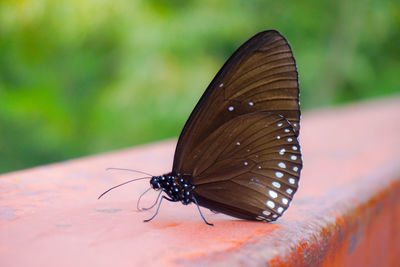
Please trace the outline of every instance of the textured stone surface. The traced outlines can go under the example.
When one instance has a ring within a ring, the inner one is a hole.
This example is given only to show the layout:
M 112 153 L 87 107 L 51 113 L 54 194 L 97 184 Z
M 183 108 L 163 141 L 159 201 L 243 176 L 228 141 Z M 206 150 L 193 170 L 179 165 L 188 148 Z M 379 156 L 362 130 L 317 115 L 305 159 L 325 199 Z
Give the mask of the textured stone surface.
M 0 176 L 0 262 L 1 266 L 117 266 L 152 265 L 156 266 L 173 265 L 209 265 L 242 264 L 284 266 L 316 265 L 335 266 L 400 266 L 400 97 L 305 113 L 302 119 L 301 141 L 303 153 L 304 167 L 300 182 L 300 188 L 287 212 L 274 224 L 238 220 L 221 214 L 215 214 L 203 209 L 205 217 L 216 226 L 211 227 L 204 224 L 194 205 L 184 206 L 178 203 L 164 203 L 156 219 L 145 224 L 142 220 L 151 217 L 153 211 L 136 212 L 136 199 L 149 186 L 146 180 L 129 184 L 112 192 L 99 201 L 96 197 L 109 187 L 140 175 L 121 171 L 104 172 L 106 167 L 117 167 L 137 169 L 157 175 L 170 171 L 174 150 L 175 140 L 29 169 Z M 153 192 L 143 197 L 142 206 L 150 205 L 157 195 Z

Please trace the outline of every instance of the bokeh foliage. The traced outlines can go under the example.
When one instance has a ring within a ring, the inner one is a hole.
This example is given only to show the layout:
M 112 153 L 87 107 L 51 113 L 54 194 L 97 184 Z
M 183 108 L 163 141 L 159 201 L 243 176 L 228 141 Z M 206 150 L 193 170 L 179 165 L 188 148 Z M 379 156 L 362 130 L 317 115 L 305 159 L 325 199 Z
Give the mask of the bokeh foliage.
M 176 136 L 205 88 L 230 54 L 243 42 L 257 32 L 267 29 L 276 29 L 286 36 L 294 50 L 300 75 L 302 108 L 308 109 L 383 95 L 392 95 L 400 91 L 400 8 L 397 1 L 382 0 L 328 1 L 307 0 L 301 1 L 261 1 L 231 0 L 227 1 L 181 0 L 170 1 L 96 0 L 30 0 L 8 1 L 2 0 L 0 7 L 0 172 L 4 172 Z

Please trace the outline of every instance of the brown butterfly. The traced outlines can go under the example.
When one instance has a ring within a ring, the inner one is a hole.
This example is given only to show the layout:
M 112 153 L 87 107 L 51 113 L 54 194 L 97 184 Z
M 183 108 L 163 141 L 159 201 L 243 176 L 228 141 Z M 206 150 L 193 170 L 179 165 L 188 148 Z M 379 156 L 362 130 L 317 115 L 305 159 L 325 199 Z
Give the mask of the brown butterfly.
M 175 153 L 172 171 L 164 175 L 151 177 L 150 183 L 152 188 L 163 194 L 153 217 L 145 222 L 152 220 L 157 214 L 163 199 L 184 204 L 195 203 L 204 221 L 208 224 L 200 210 L 200 206 L 235 217 L 248 220 L 273 221 L 283 214 L 288 207 L 298 187 L 299 178 L 302 167 L 302 158 L 298 138 L 300 117 L 298 75 L 295 60 L 288 42 L 280 33 L 274 30 L 269 30 L 257 34 L 246 42 L 229 58 L 208 87 L 188 119 L 179 138 Z

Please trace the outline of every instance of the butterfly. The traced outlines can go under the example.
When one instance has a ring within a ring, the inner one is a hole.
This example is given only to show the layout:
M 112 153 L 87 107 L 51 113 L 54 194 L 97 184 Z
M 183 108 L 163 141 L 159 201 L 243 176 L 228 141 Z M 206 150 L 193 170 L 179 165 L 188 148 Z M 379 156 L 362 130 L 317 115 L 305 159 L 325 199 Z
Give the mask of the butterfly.
M 295 60 L 287 40 L 277 30 L 269 30 L 258 33 L 238 48 L 222 67 L 210 84 L 193 110 L 180 135 L 175 152 L 172 171 L 160 176 L 152 176 L 150 182 L 151 188 L 160 191 L 161 199 L 157 198 L 158 206 L 154 216 L 144 222 L 152 220 L 157 214 L 163 200 L 181 203 L 185 205 L 192 203 L 196 205 L 204 222 L 210 225 L 204 217 L 199 206 L 241 219 L 269 222 L 274 221 L 286 211 L 297 189 L 302 165 L 302 158 L 298 138 L 300 127 L 300 110 L 298 76 Z

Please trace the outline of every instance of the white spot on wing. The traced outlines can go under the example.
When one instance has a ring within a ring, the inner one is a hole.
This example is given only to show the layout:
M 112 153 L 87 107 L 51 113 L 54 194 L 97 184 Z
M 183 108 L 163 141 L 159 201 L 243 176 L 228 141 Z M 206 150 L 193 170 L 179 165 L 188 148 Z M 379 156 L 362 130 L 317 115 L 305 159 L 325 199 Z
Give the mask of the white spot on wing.
M 266 210 L 265 211 L 264 209 L 263 214 L 267 216 L 271 215 L 271 212 Z
M 288 199 L 286 198 L 282 198 L 282 203 L 286 205 L 288 204 Z
M 249 106 L 253 106 L 254 104 L 255 103 L 251 101 L 249 102 L 248 103 Z
M 229 111 L 233 111 L 234 109 L 234 107 L 233 106 L 229 106 L 228 109 Z
M 222 82 L 219 86 L 219 87 L 223 87 L 224 84 Z
M 281 137 L 279 135 L 275 137 L 278 139 L 278 141 Z
M 266 202 L 266 205 L 271 208 L 274 208 L 275 207 L 275 203 L 273 201 L 269 200 Z
M 292 194 L 293 190 L 290 188 L 289 188 L 285 191 L 289 194 Z
M 278 182 L 274 181 L 273 183 L 272 181 L 272 185 L 277 188 L 280 188 L 281 186 L 282 185 Z
M 280 156 L 281 155 L 285 155 L 284 154 L 286 150 L 283 148 L 279 151 Z
M 244 161 L 244 165 L 247 166 L 248 164 L 248 162 L 246 161 Z
M 289 129 L 285 129 L 284 131 L 285 133 L 289 133 L 291 131 Z
M 291 160 L 297 160 L 297 156 L 296 155 L 292 155 L 291 158 Z
M 294 166 L 293 169 L 293 171 L 297 172 L 298 171 L 298 167 L 296 166 Z
M 297 146 L 292 146 L 292 149 L 295 151 L 298 149 Z
M 279 127 L 280 127 L 284 124 L 281 122 L 276 125 Z
M 236 145 L 240 146 L 238 145 L 242 144 L 240 142 L 236 142 Z
M 294 140 L 291 138 L 287 138 L 288 143 L 289 142 L 292 142 Z
M 284 209 L 282 207 L 278 207 L 277 210 L 278 213 L 282 213 Z
M 277 198 L 278 194 L 274 191 L 273 190 L 269 190 L 269 195 L 273 198 Z
M 280 168 L 286 168 L 286 164 L 283 162 L 279 162 L 278 165 Z
M 278 178 L 282 178 L 283 177 L 283 173 L 281 172 L 275 172 L 275 176 Z
M 294 178 L 290 178 L 288 179 L 289 183 L 294 184 L 295 183 L 295 179 Z

